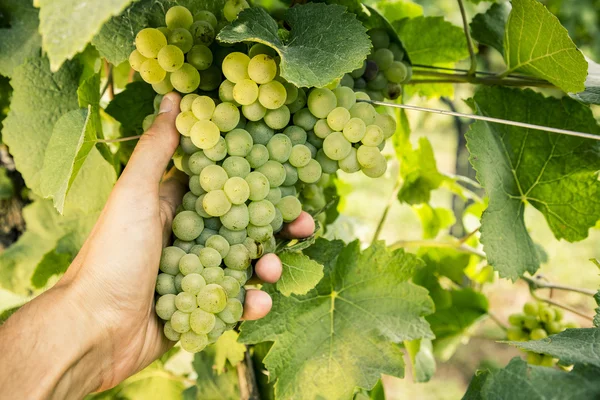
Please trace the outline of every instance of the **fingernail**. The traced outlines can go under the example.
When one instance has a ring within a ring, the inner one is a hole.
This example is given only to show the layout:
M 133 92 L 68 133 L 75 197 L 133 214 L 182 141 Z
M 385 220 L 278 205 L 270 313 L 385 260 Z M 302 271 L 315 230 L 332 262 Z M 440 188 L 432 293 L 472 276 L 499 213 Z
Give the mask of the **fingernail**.
M 159 110 L 159 114 L 166 113 L 170 112 L 171 111 L 173 107 L 173 103 L 170 99 L 170 98 L 166 96 L 162 99 Z

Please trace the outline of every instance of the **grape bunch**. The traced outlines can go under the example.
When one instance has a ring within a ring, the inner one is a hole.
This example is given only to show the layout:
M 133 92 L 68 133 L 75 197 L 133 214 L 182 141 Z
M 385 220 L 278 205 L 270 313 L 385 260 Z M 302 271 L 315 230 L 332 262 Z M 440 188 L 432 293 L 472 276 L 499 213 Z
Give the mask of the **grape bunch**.
M 536 302 L 529 302 L 524 305 L 522 313 L 513 314 L 509 316 L 509 320 L 510 326 L 507 331 L 507 339 L 514 341 L 523 341 L 544 339 L 550 335 L 561 332 L 568 328 L 578 328 L 577 324 L 571 322 L 567 323 L 563 321 L 563 312 L 558 308 L 552 307 L 544 303 Z M 540 354 L 527 351 L 527 362 L 533 365 L 554 366 L 557 360 L 548 355 Z
M 376 28 L 368 31 L 373 47 L 371 52 L 363 64 L 362 67 L 344 76 L 341 81 L 341 85 L 349 87 L 355 91 L 367 93 L 371 99 L 379 101 L 386 99 L 396 100 L 402 92 L 401 84 L 410 80 L 412 76 L 412 70 L 410 65 L 403 61 L 404 56 L 404 52 L 400 45 L 392 41 L 388 33 L 384 29 Z
M 378 113 L 370 103 L 357 101 L 370 99 L 365 93 L 357 93 L 347 87 L 305 89 L 294 86 L 279 75 L 279 58 L 274 49 L 262 44 L 225 46 L 215 42 L 214 28 L 220 24 L 213 14 L 204 11 L 194 16 L 185 8 L 177 5 L 166 12 L 167 28 L 146 28 L 139 32 L 130 61 L 143 80 L 153 85 L 156 92 L 155 110 L 159 107 L 162 95 L 174 89 L 184 94 L 176 121 L 181 143 L 173 158 L 174 165 L 189 176 L 189 190 L 184 196 L 172 224 L 175 242 L 163 250 L 156 288 L 157 293 L 156 312 L 165 322 L 164 329 L 166 337 L 173 341 L 179 340 L 186 351 L 197 352 L 216 340 L 225 330 L 233 328 L 243 314 L 244 286 L 252 273 L 251 262 L 276 248 L 275 234 L 281 230 L 284 223 L 293 221 L 301 214 L 306 199 L 305 208 L 313 209 L 325 206 L 323 192 L 338 169 L 350 173 L 361 171 L 373 179 L 386 173 L 387 163 L 381 152 L 386 141 L 397 130 L 393 116 Z M 236 15 L 245 5 L 237 0 L 231 0 L 225 6 L 224 15 Z M 154 118 L 154 113 L 144 119 L 143 128 L 148 129 Z M 179 40 L 184 36 L 172 34 L 190 31 L 191 40 Z M 138 64 L 140 56 L 147 59 Z

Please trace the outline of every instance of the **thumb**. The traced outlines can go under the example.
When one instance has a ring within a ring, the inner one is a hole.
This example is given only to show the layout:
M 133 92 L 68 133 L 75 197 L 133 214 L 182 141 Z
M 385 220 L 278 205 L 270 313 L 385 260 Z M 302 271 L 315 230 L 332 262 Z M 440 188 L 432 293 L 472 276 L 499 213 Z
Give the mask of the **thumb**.
M 158 114 L 149 130 L 144 133 L 137 144 L 131 157 L 122 175 L 125 180 L 131 180 L 143 185 L 158 185 L 179 143 L 179 134 L 176 128 L 175 123 L 176 118 L 180 111 L 179 105 L 181 98 L 177 93 L 172 92 L 165 95 L 161 102 Z

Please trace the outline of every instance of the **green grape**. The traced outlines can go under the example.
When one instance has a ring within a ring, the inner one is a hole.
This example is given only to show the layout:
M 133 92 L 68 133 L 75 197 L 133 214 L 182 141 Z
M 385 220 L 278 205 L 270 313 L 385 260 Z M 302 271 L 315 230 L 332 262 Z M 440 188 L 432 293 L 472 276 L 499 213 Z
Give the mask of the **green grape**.
M 191 108 L 194 116 L 199 120 L 209 120 L 212 116 L 215 109 L 215 105 L 214 100 L 207 96 L 199 96 L 194 99 Z
M 194 273 L 199 273 L 203 270 L 203 266 L 200 261 L 197 255 L 193 254 L 186 254 L 180 259 L 178 267 L 180 272 L 185 276 Z
M 233 298 L 239 294 L 240 290 L 240 284 L 237 279 L 231 276 L 225 276 L 222 281 L 221 285 L 225 291 L 228 297 L 229 298 Z
M 231 245 L 243 243 L 247 236 L 246 231 L 244 230 L 238 231 L 234 231 L 230 230 L 223 226 L 219 229 L 219 234 L 225 238 L 228 242 Z
M 245 179 L 248 184 L 250 192 L 249 199 L 253 201 L 258 201 L 264 199 L 268 195 L 270 188 L 269 180 L 265 175 L 258 171 L 252 171 Z
M 205 280 L 207 284 L 218 283 L 224 278 L 224 273 L 222 268 L 218 267 L 211 267 L 209 268 L 205 268 L 202 273 L 202 275 Z
M 334 131 L 341 132 L 344 128 L 347 123 L 350 119 L 350 112 L 346 108 L 342 107 L 337 107 L 330 112 L 327 117 L 327 122 L 330 128 Z
M 352 143 L 356 143 L 362 140 L 366 133 L 366 126 L 363 120 L 359 118 L 351 118 L 346 124 L 343 129 L 343 134 L 346 139 Z
M 563 319 L 564 315 L 563 311 L 561 309 L 557 308 L 554 309 L 555 315 L 555 321 L 561 321 Z
M 195 20 L 193 21 L 205 21 L 209 23 L 210 23 L 213 28 L 216 28 L 218 24 L 218 21 L 216 17 L 212 12 L 203 10 L 204 11 L 200 11 L 194 15 L 193 19 Z
M 322 171 L 325 173 L 332 174 L 336 172 L 338 168 L 338 162 L 329 158 L 324 151 L 324 149 L 319 149 L 315 158 L 317 162 L 321 165 Z
M 543 355 L 542 359 L 539 365 L 545 367 L 553 367 L 555 364 L 557 360 L 555 360 L 552 356 L 548 355 Z
M 380 93 L 376 93 L 386 88 L 388 84 L 388 80 L 382 72 L 379 72 L 375 77 L 375 78 L 367 83 L 367 88 L 372 91 L 368 91 L 370 97 L 374 100 L 382 101 L 383 97 Z
M 185 111 L 177 115 L 175 124 L 178 132 L 185 136 L 190 136 L 190 131 L 193 126 L 198 120 L 194 115 L 192 111 Z
M 205 286 L 206 286 L 206 282 L 202 275 L 198 272 L 194 272 L 184 276 L 181 282 L 181 286 L 184 292 L 189 293 L 195 295 Z
M 208 149 L 214 147 L 218 142 L 220 137 L 220 131 L 218 126 L 212 121 L 204 120 L 200 120 L 192 126 L 190 132 L 190 136 L 194 145 L 201 149 Z
M 215 190 L 208 193 L 204 196 L 202 204 L 204 209 L 208 214 L 212 216 L 219 217 L 223 215 L 228 212 L 231 207 L 231 203 L 225 194 L 224 190 Z
M 168 72 L 172 72 L 178 70 L 183 65 L 184 61 L 184 55 L 182 51 L 177 47 L 173 45 L 164 46 L 159 52 L 157 59 L 159 64 L 164 70 Z
M 148 130 L 152 125 L 155 119 L 155 114 L 151 114 L 147 116 L 146 116 L 143 121 L 142 124 L 142 128 L 144 132 Z
M 378 66 L 380 71 L 384 71 L 388 70 L 394 61 L 394 54 L 389 49 L 385 48 L 378 48 L 373 54 L 372 58 Z
M 232 204 L 236 205 L 245 203 L 248 199 L 250 194 L 250 189 L 248 184 L 244 178 L 235 176 L 228 179 L 225 184 L 223 189 L 228 198 Z
M 193 101 L 200 95 L 193 93 L 185 95 L 181 100 L 180 105 L 180 111 L 181 113 L 189 111 L 191 111 L 193 103 Z
M 140 71 L 141 67 L 141 66 L 148 58 L 143 56 L 136 48 L 135 50 L 134 50 L 130 53 L 129 60 L 130 65 L 132 69 L 136 71 Z
M 213 147 L 209 149 L 204 150 L 206 157 L 215 162 L 223 160 L 227 155 L 227 146 L 224 137 L 219 137 L 217 144 Z
M 144 81 L 151 84 L 155 84 L 159 83 L 165 79 L 166 75 L 166 71 L 161 67 L 156 59 L 149 59 L 144 61 L 140 68 L 140 75 Z
M 207 157 L 204 151 L 198 151 L 191 155 L 188 162 L 190 170 L 192 171 L 194 175 L 199 175 L 206 166 L 213 165 L 216 163 L 214 161 Z M 205 193 L 203 191 L 201 194 Z M 199 194 L 193 193 L 197 195 Z M 199 179 L 198 182 L 199 184 Z
M 293 145 L 305 145 L 307 138 L 307 134 L 305 130 L 299 126 L 291 125 L 286 128 L 282 133 L 288 137 Z
M 205 268 L 218 267 L 222 260 L 222 258 L 217 250 L 209 247 L 204 247 L 206 248 L 201 249 L 198 256 L 202 264 Z
M 194 20 L 192 15 L 190 11 L 186 8 L 182 6 L 174 6 L 169 9 L 166 13 L 165 18 L 166 25 L 170 29 L 182 28 L 187 29 L 191 26 Z
M 230 177 L 239 177 L 244 178 L 250 173 L 251 169 L 249 162 L 244 158 L 237 156 L 231 156 L 224 161 L 222 165 Z
M 282 164 L 274 160 L 270 160 L 260 167 L 255 170 L 264 175 L 268 180 L 271 187 L 275 187 L 279 186 L 284 182 L 285 178 L 285 170 Z M 250 191 L 252 192 L 252 186 Z M 251 197 L 252 199 L 252 193 Z
M 221 132 L 228 132 L 236 128 L 240 120 L 240 113 L 237 107 L 232 103 L 228 102 L 224 102 L 216 106 L 215 110 L 212 117 L 212 121 L 219 128 Z
M 296 197 L 292 196 L 286 196 L 279 201 L 276 206 L 281 213 L 284 222 L 291 222 L 295 220 L 299 216 L 302 211 L 302 205 Z
M 191 175 L 189 181 L 188 180 L 188 185 L 189 187 L 191 192 L 197 196 L 200 196 L 206 193 L 202 188 L 199 181 L 199 176 L 197 175 Z
M 176 275 L 179 271 L 179 263 L 181 259 L 186 253 L 181 249 L 174 246 L 170 246 L 163 249 L 160 260 L 159 267 L 161 271 L 172 275 Z
M 205 91 L 212 91 L 218 88 L 222 81 L 222 76 L 220 68 L 216 67 L 215 65 L 212 65 L 205 70 L 201 70 L 200 73 L 201 80 L 200 82 L 199 89 Z
M 509 323 L 514 326 L 521 327 L 523 323 L 524 319 L 524 315 L 522 314 L 513 314 L 508 317 L 508 319 Z
M 201 334 L 197 334 L 191 331 L 189 331 L 182 334 L 180 338 L 180 342 L 183 349 L 188 352 L 192 353 L 196 353 L 200 352 L 209 344 L 209 340 L 207 335 Z
M 321 139 L 325 139 L 328 135 L 332 133 L 333 131 L 330 127 L 326 119 L 319 119 L 316 123 L 314 127 L 313 131 L 316 136 Z
M 350 75 L 355 79 L 357 79 L 362 77 L 366 69 L 367 65 L 366 61 L 364 61 L 361 67 L 351 72 Z
M 222 225 L 219 218 L 217 217 L 212 217 L 210 218 L 206 218 L 205 221 L 205 227 L 213 230 L 218 231 Z
M 378 148 L 369 146 L 363 146 L 358 147 L 357 154 L 357 159 L 361 166 L 365 168 L 371 168 L 375 167 L 379 163 L 380 163 L 379 159 L 383 157 L 380 152 Z
M 289 163 L 296 168 L 306 166 L 311 158 L 311 153 L 310 149 L 306 146 L 302 144 L 296 144 L 292 149 L 289 158 Z
M 251 149 L 249 153 L 246 157 L 246 159 L 251 167 L 255 169 L 265 164 L 269 159 L 269 154 L 268 150 L 265 145 L 259 144 L 254 144 Z
M 403 59 L 404 57 L 404 51 L 400 46 L 400 45 L 394 42 L 391 42 L 388 47 L 388 49 L 392 52 L 394 56 L 394 60 L 398 61 Z
M 234 83 L 237 83 L 245 79 L 249 79 L 248 71 L 248 67 L 250 59 L 246 54 L 239 52 L 234 52 L 227 55 L 223 61 L 222 65 L 222 69 L 223 73 L 228 80 Z
M 205 246 L 197 244 L 190 249 L 189 253 L 198 256 L 201 249 L 205 247 Z M 206 222 L 209 219 L 205 219 Z M 211 218 L 213 218 L 212 216 Z M 200 199 L 199 200 L 200 202 Z
M 177 294 L 175 301 L 176 306 L 178 310 L 183 311 L 181 312 L 189 313 L 195 309 L 196 309 L 196 300 L 195 296 L 189 293 L 185 292 L 180 292 L 182 293 Z
M 298 180 L 298 174 L 297 169 L 287 162 L 283 164 L 283 165 L 286 172 L 285 179 L 283 183 L 282 182 L 282 186 L 291 186 L 295 184 Z
M 298 89 L 297 98 L 291 103 L 287 103 L 287 98 L 286 100 L 286 104 L 291 114 L 294 114 L 306 106 L 307 97 L 305 92 L 304 89 Z M 287 89 L 286 91 L 286 97 L 287 95 Z
M 183 211 L 177 214 L 173 220 L 172 225 L 173 232 L 178 239 L 189 241 L 196 239 L 200 234 L 204 228 L 203 219 L 193 211 Z
M 269 224 L 273 219 L 275 215 L 275 207 L 270 201 L 266 200 L 252 201 L 248 206 L 249 218 L 250 223 L 256 226 L 264 226 Z
M 388 114 L 381 114 L 377 113 L 376 117 L 375 124 L 381 128 L 384 135 L 384 140 L 389 138 L 395 134 L 396 128 L 396 122 L 394 117 Z
M 244 229 L 248 226 L 249 222 L 249 214 L 248 207 L 244 204 L 239 204 L 237 205 L 232 205 L 231 209 L 224 215 L 221 218 L 222 225 L 231 230 L 235 231 L 239 231 Z
M 195 241 L 198 244 L 205 245 L 206 240 L 210 237 L 216 234 L 217 234 L 217 232 L 213 230 L 206 228 L 205 228 L 200 235 Z
M 283 217 L 281 212 L 277 207 L 276 209 L 276 213 L 275 217 L 271 223 L 272 224 L 270 224 L 274 233 L 278 232 L 282 229 L 283 225 Z
M 226 134 L 225 139 L 227 146 L 227 151 L 229 155 L 233 156 L 246 157 L 249 153 L 252 148 L 253 144 L 253 140 L 251 135 L 247 131 L 243 129 L 235 129 Z
M 259 89 L 257 84 L 253 80 L 249 79 L 242 79 L 237 82 L 233 88 L 233 97 L 236 102 L 242 105 L 249 105 L 257 101 Z
M 235 85 L 236 84 L 228 80 L 225 80 L 220 84 L 219 89 L 219 99 L 224 102 L 231 102 L 231 103 L 235 102 L 234 98 L 233 97 L 233 89 Z
M 351 118 L 359 118 L 363 120 L 367 126 L 375 124 L 376 118 L 376 112 L 372 105 L 367 103 L 360 102 L 355 104 L 350 110 Z
M 360 100 L 370 100 L 370 98 L 368 94 L 364 91 L 357 91 L 359 92 L 355 92 L 356 96 L 357 102 Z
M 220 318 L 216 317 L 215 320 L 215 325 L 213 329 L 207 335 L 209 342 L 209 343 L 213 343 L 217 341 L 220 336 L 225 332 L 226 326 L 226 325 Z
M 177 294 L 183 290 L 181 287 L 181 282 L 184 276 L 180 273 L 174 277 L 174 283 Z
M 170 322 L 168 321 L 164 324 L 163 330 L 164 334 L 167 339 L 173 342 L 177 342 L 180 338 L 181 334 L 180 334 L 173 329 Z
M 315 160 L 311 159 L 307 165 L 303 167 L 298 168 L 298 172 L 299 180 L 305 183 L 313 183 L 318 181 L 321 176 L 322 172 L 322 168 L 320 164 Z
M 356 102 L 356 96 L 355 92 L 351 89 L 347 87 L 339 87 L 333 90 L 336 97 L 338 107 L 342 107 L 349 110 Z
M 198 308 L 191 312 L 190 317 L 190 326 L 191 330 L 198 334 L 206 334 L 210 332 L 214 328 L 215 324 L 215 315 L 211 313 L 205 311 L 199 308 Z
M 183 241 L 179 239 L 175 239 L 173 243 L 173 246 L 178 247 L 185 251 L 186 252 L 188 252 L 195 243 L 192 241 Z M 190 192 L 187 193 L 191 194 Z M 194 202 L 195 204 L 195 199 Z
M 383 48 L 387 48 L 390 43 L 390 39 L 388 33 L 384 29 L 380 28 L 375 28 L 368 31 L 367 34 L 369 35 L 373 45 L 375 49 Z
M 545 330 L 540 328 L 538 328 L 531 331 L 530 336 L 531 340 L 540 340 L 545 338 L 548 336 Z
M 407 67 L 403 62 L 399 61 L 394 61 L 390 66 L 384 73 L 385 78 L 391 82 L 398 83 L 403 83 L 408 75 L 408 71 Z
M 262 119 L 265 115 L 267 111 L 265 107 L 261 105 L 257 100 L 251 104 L 242 106 L 242 113 L 248 120 L 253 121 L 258 121 Z
M 314 128 L 316 124 L 318 119 L 312 114 L 308 108 L 303 108 L 294 114 L 293 123 L 308 132 Z
M 224 260 L 225 265 L 229 268 L 237 270 L 243 270 L 247 269 L 250 265 L 250 258 L 248 249 L 243 245 L 245 244 L 234 244 L 232 245 L 228 254 Z
M 513 341 L 524 341 L 528 340 L 527 334 L 524 333 L 521 329 L 521 328 L 516 327 L 512 326 L 514 327 L 509 327 L 506 332 L 507 336 L 507 339 Z
M 343 159 L 338 162 L 339 168 L 343 171 L 347 173 L 353 173 L 357 172 L 361 170 L 361 166 L 358 160 L 357 155 L 357 151 L 355 148 L 351 148 L 351 152 Z
M 538 315 L 539 311 L 539 308 L 537 303 L 533 302 L 528 302 L 524 304 L 523 310 L 526 315 L 530 315 L 533 316 Z
M 362 143 L 367 146 L 376 147 L 384 141 L 384 135 L 382 130 L 379 126 L 375 125 L 370 125 L 366 127 L 365 135 L 362 139 Z
M 564 325 L 565 329 L 578 329 L 580 327 L 578 323 L 574 322 L 569 322 Z
M 167 45 L 167 40 L 163 34 L 159 30 L 152 28 L 145 28 L 138 32 L 135 39 L 135 43 L 137 51 L 144 57 L 151 59 L 156 58 L 159 52 L 163 47 Z
M 549 323 L 555 320 L 555 313 L 553 308 L 547 307 L 540 307 L 539 312 L 539 316 L 541 321 L 545 323 Z
M 181 171 L 185 172 L 188 176 L 192 174 L 188 167 L 189 155 L 183 153 L 181 149 L 178 148 L 173 156 L 173 162 L 175 167 Z
M 291 196 L 295 196 L 297 195 L 297 191 L 295 186 L 281 186 L 280 188 L 282 196 L 282 197 Z
M 161 319 L 165 320 L 169 320 L 177 309 L 175 305 L 175 300 L 176 296 L 173 294 L 168 294 L 160 296 L 156 302 L 155 309 L 157 314 Z
M 345 74 L 342 78 L 340 82 L 340 86 L 338 87 L 345 87 L 349 89 L 352 89 L 354 86 L 354 80 L 349 74 Z
M 180 146 L 184 153 L 190 155 L 200 150 L 200 149 L 195 146 L 192 142 L 190 137 L 182 135 L 180 137 Z
M 334 93 L 330 90 L 326 88 L 315 88 L 309 94 L 307 102 L 308 108 L 313 115 L 318 118 L 326 118 L 329 113 L 337 106 L 337 99 Z
M 227 302 L 225 309 L 218 314 L 219 318 L 220 318 L 226 323 L 230 324 L 235 323 L 241 319 L 243 312 L 243 308 L 242 304 L 239 300 L 234 298 L 230 298 Z
M 383 176 L 387 169 L 387 163 L 385 157 L 379 153 L 380 157 L 376 159 L 374 167 L 363 167 L 362 172 L 367 176 L 371 178 L 377 178 Z
M 553 321 L 545 324 L 546 330 L 549 334 L 555 334 L 561 332 L 563 329 L 562 325 L 558 322 L 557 321 Z
M 200 183 L 203 189 L 208 192 L 221 189 L 224 187 L 225 183 L 228 179 L 227 173 L 224 168 L 218 165 L 209 165 L 203 169 L 200 175 Z
M 152 84 L 152 86 L 155 92 L 162 95 L 166 94 L 170 92 L 174 89 L 171 83 L 170 78 L 170 73 L 167 73 L 162 81 L 154 84 Z
M 203 21 L 195 21 L 189 29 L 193 39 L 195 45 L 201 45 L 210 46 L 214 41 L 216 35 L 215 31 L 213 27 L 209 22 Z
M 287 106 L 284 105 L 279 108 L 274 110 L 267 110 L 264 119 L 265 123 L 271 128 L 275 130 L 280 130 L 286 127 L 290 120 L 290 114 L 289 110 Z
M 350 152 L 352 145 L 344 136 L 341 132 L 333 132 L 324 139 L 323 146 L 323 150 L 328 157 L 333 160 L 341 160 L 347 156 Z
M 225 308 L 227 300 L 227 296 L 224 290 L 220 285 L 216 284 L 208 284 L 203 287 L 197 295 L 197 303 L 199 308 L 207 312 L 213 313 L 217 313 L 221 311 Z
M 183 53 L 187 53 L 190 51 L 194 44 L 193 38 L 191 34 L 187 29 L 181 28 L 177 28 L 172 30 L 168 38 L 168 43 L 178 47 L 182 50 Z
M 174 282 L 174 276 L 169 274 L 164 273 L 160 273 L 157 277 L 156 284 L 156 291 L 159 295 L 163 295 L 171 293 L 172 294 L 177 294 Z
M 286 90 L 286 99 L 285 103 L 286 105 L 290 105 L 294 103 L 297 99 L 299 94 L 299 89 L 294 85 L 293 84 L 286 81 L 282 81 L 281 83 L 283 84 Z
M 249 254 L 251 259 L 255 259 L 259 258 L 262 254 L 262 245 L 259 249 L 259 245 L 254 239 L 247 237 L 243 243 L 249 252 Z M 276 212 L 277 214 L 277 209 Z
M 218 251 L 223 259 L 229 252 L 230 246 L 226 239 L 222 236 L 217 234 L 218 235 L 211 236 L 206 242 L 206 246 L 214 249 Z
M 277 188 L 272 188 L 270 189 L 268 194 L 265 199 L 273 204 L 276 204 L 281 198 L 281 191 L 279 187 L 275 187 Z
M 273 80 L 277 74 L 277 65 L 274 58 L 268 55 L 264 54 L 260 54 L 253 57 L 250 61 L 247 68 L 249 77 L 255 82 L 259 84 L 265 84 Z
M 284 163 L 288 160 L 291 153 L 292 148 L 292 144 L 290 138 L 284 134 L 275 134 L 269 141 L 266 146 L 268 150 L 270 159 L 276 161 L 280 163 Z
M 259 89 L 259 93 L 258 100 L 262 106 L 269 110 L 273 110 L 278 109 L 284 105 L 287 97 L 287 93 L 285 88 L 280 82 L 276 81 L 270 81 L 270 82 L 260 85 Z
M 190 330 L 189 322 L 189 318 L 190 314 L 179 310 L 176 310 L 171 317 L 170 320 L 172 327 L 175 331 L 180 333 L 184 333 Z
M 170 79 L 173 86 L 176 90 L 182 93 L 189 93 L 195 91 L 198 87 L 200 83 L 200 75 L 197 69 L 190 64 L 184 63 L 181 68 L 176 71 L 171 73 Z
M 213 61 L 213 55 L 211 51 L 207 46 L 201 44 L 199 45 L 194 45 L 187 54 L 186 58 L 187 62 L 200 71 L 208 69 L 212 65 Z
M 238 15 L 241 11 L 245 9 L 250 8 L 250 6 L 246 0 L 228 0 L 223 7 L 223 14 L 225 18 L 229 23 L 236 19 Z
M 155 28 L 158 30 L 166 37 L 164 38 L 168 38 L 172 31 L 168 28 L 166 26 L 162 26 L 162 27 Z
M 263 54 L 268 55 L 273 58 L 277 57 L 278 55 L 277 51 L 271 47 L 261 43 L 255 43 L 250 49 L 248 53 L 251 59 L 260 54 Z

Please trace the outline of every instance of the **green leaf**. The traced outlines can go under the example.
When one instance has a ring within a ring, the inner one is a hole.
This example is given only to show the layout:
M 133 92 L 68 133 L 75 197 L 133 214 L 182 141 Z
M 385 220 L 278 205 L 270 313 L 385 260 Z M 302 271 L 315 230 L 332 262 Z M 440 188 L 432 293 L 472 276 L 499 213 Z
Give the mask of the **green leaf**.
M 32 0 L 4 0 L 0 5 L 0 11 L 8 18 L 9 28 L 0 28 L 0 75 L 11 77 L 14 69 L 25 62 L 29 58 L 38 56 L 40 54 L 41 42 L 41 38 L 38 32 L 38 10 L 32 6 Z
M 436 362 L 433 353 L 432 341 L 429 339 L 420 339 L 416 340 L 403 342 L 409 355 L 412 367 L 414 380 L 416 382 L 428 382 L 436 371 Z
M 280 69 L 282 77 L 299 87 L 324 86 L 347 73 L 359 68 L 369 52 L 371 45 L 364 26 L 356 19 L 355 15 L 346 12 L 342 6 L 317 3 L 309 3 L 288 9 L 284 15 L 284 20 L 291 28 L 288 41 L 282 42 L 278 34 L 278 26 L 274 19 L 262 8 L 252 8 L 242 11 L 234 22 L 220 31 L 218 39 L 227 43 L 234 43 L 248 41 L 263 43 L 275 49 L 281 57 Z
M 423 8 L 422 6 L 409 1 L 401 0 L 383 0 L 375 3 L 374 5 L 377 10 L 379 10 L 384 17 L 391 22 L 405 18 L 414 18 L 423 15 Z
M 453 63 L 468 57 L 469 55 L 463 30 L 459 27 L 448 22 L 442 17 L 428 17 L 421 16 L 413 18 L 407 18 L 392 23 L 406 49 L 411 60 L 414 64 L 436 65 L 446 63 Z
M 420 219 L 423 232 L 422 237 L 425 239 L 432 239 L 438 236 L 439 232 L 452 226 L 456 221 L 453 211 L 446 208 L 436 207 L 435 208 L 428 204 L 423 204 L 421 205 L 417 205 L 412 207 L 415 212 Z
M 447 277 L 457 284 L 461 285 L 464 277 L 464 271 L 470 263 L 472 255 L 460 252 L 452 248 L 421 248 L 417 255 L 439 276 L 443 276 Z
M 470 23 L 470 27 L 472 38 L 478 42 L 493 48 L 503 54 L 504 52 L 504 44 L 505 28 L 511 8 L 508 2 L 494 4 L 484 13 L 477 14 Z
M 58 70 L 65 60 L 70 59 L 76 54 L 84 50 L 86 46 L 99 31 L 103 24 L 113 16 L 118 14 L 134 0 L 111 0 L 84 2 L 76 0 L 40 0 L 40 25 L 39 30 L 42 36 L 42 45 L 50 60 L 51 68 L 54 71 Z
M 600 329 L 596 328 L 584 328 L 582 329 L 569 329 L 541 340 L 535 340 L 523 342 L 519 342 L 511 341 L 507 343 L 524 350 L 531 351 L 540 354 L 547 354 L 559 359 L 561 363 L 566 365 L 577 364 L 586 364 L 595 366 L 600 368 Z
M 142 134 L 142 122 L 145 117 L 154 112 L 153 101 L 156 95 L 151 85 L 140 81 L 130 83 L 126 86 L 125 90 L 117 94 L 114 98 L 108 105 L 105 111 L 119 122 L 120 122 L 125 131 L 134 134 Z
M 36 288 L 42 288 L 47 285 L 48 281 L 52 276 L 62 274 L 66 271 L 73 258 L 72 254 L 66 253 L 61 253 L 57 252 L 57 249 L 53 249 L 47 253 L 46 253 L 36 268 L 31 278 L 32 285 Z
M 14 196 L 14 186 L 12 181 L 7 174 L 7 169 L 4 167 L 0 167 L 0 200 L 4 200 L 9 199 Z
M 231 330 L 222 334 L 214 345 L 215 347 L 215 356 L 214 367 L 219 375 L 225 371 L 226 371 L 226 362 L 229 362 L 230 366 L 235 367 L 239 362 L 243 361 L 245 356 L 246 346 L 238 342 L 238 332 Z
M 286 296 L 294 294 L 304 295 L 316 286 L 323 276 L 323 266 L 301 253 L 295 252 L 284 252 L 279 254 L 282 264 L 283 270 L 280 280 L 276 283 L 277 290 Z
M 62 214 L 67 194 L 72 184 L 88 155 L 94 146 L 97 137 L 90 106 L 87 110 L 83 109 L 71 111 L 60 118 L 56 124 L 46 150 L 44 163 L 42 171 L 42 179 L 41 190 L 45 197 L 52 197 L 56 209 Z
M 390 252 L 381 241 L 361 252 L 357 241 L 345 247 L 342 242 L 318 239 L 314 245 L 304 251 L 306 255 L 325 266 L 325 275 L 316 288 L 304 296 L 285 297 L 277 292 L 271 284 L 262 286 L 273 298 L 273 310 L 264 319 L 242 323 L 240 339 L 243 343 L 275 342 L 264 361 L 271 378 L 277 380 L 275 387 L 276 397 L 280 399 L 312 398 L 331 399 L 351 399 L 356 387 L 371 389 L 383 373 L 400 377 L 403 373 L 402 353 L 395 343 L 422 338 L 432 338 L 432 334 L 423 316 L 433 311 L 433 305 L 425 289 L 408 282 L 416 270 L 422 265 L 416 257 L 401 250 Z
M 567 31 L 556 17 L 546 9 L 546 7 L 536 0 L 512 0 L 512 10 L 507 21 L 504 43 L 504 57 L 508 68 L 505 74 L 515 71 L 527 73 L 544 79 L 554 84 L 566 92 L 579 92 L 584 90 L 584 84 L 587 74 L 587 62 L 570 38 Z
M 593 320 L 594 326 L 599 327 L 600 325 L 600 307 L 599 307 L 595 309 L 596 313 Z M 594 298 L 596 302 L 597 305 L 600 306 L 600 291 L 598 291 L 594 296 Z
M 587 59 L 588 65 L 588 75 L 584 83 L 586 89 L 582 92 L 576 93 L 568 93 L 571 97 L 584 103 L 591 104 L 600 105 L 600 64 L 596 63 L 589 59 Z
M 76 63 L 67 63 L 56 73 L 51 73 L 47 59 L 43 58 L 35 58 L 15 69 L 11 83 L 14 89 L 10 111 L 8 116 L 4 122 L 3 139 L 8 146 L 17 168 L 22 175 L 27 185 L 34 193 L 43 196 L 40 186 L 45 152 L 52 134 L 52 129 L 61 116 L 68 112 L 79 108 L 77 96 L 77 82 L 82 68 Z
M 469 387 L 468 391 L 463 399 L 493 400 L 500 399 L 523 400 L 572 399 L 597 399 L 600 395 L 600 380 L 598 380 L 599 369 L 595 367 L 578 365 L 570 372 L 566 372 L 556 369 L 529 365 L 520 358 L 515 358 L 503 369 L 497 370 L 478 375 Z
M 228 368 L 224 373 L 217 374 L 215 370 L 215 350 L 214 346 L 209 346 L 203 351 L 194 355 L 193 367 L 197 374 L 197 385 L 185 391 L 183 395 L 184 400 L 190 400 L 194 399 L 201 400 L 240 400 L 240 394 L 236 369 L 232 368 Z
M 525 204 L 531 204 L 543 214 L 556 238 L 572 242 L 586 238 L 589 230 L 600 218 L 600 184 L 597 179 L 597 172 L 600 167 L 600 144 L 595 141 L 521 128 L 483 122 L 475 122 L 466 135 L 468 148 L 471 154 L 470 161 L 477 173 L 477 178 L 489 196 L 489 205 L 482 218 L 481 229 L 481 239 L 490 264 L 504 277 L 515 280 L 525 272 L 533 273 L 538 269 L 540 262 L 538 252 L 526 228 L 523 216 Z M 471 101 L 477 114 L 552 127 L 599 134 L 600 130 L 589 108 L 571 99 L 547 98 L 530 90 L 523 91 L 505 88 L 480 88 Z

